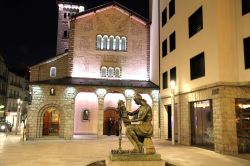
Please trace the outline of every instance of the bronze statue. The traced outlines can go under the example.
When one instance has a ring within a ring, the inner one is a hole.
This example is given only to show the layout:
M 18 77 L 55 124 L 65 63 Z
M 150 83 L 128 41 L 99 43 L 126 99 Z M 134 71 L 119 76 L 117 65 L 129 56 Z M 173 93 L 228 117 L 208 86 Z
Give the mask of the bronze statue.
M 136 104 L 140 105 L 140 107 L 136 110 L 132 112 L 127 112 L 123 101 L 121 99 L 118 103 L 118 108 L 119 114 L 124 123 L 124 124 L 126 128 L 126 134 L 131 143 L 133 144 L 134 148 L 131 152 L 134 153 L 145 153 L 150 154 L 155 153 L 155 151 L 151 138 L 153 134 L 153 127 L 151 123 L 152 119 L 152 111 L 151 107 L 147 104 L 146 100 L 142 99 L 142 97 L 140 94 L 136 94 L 133 98 Z M 150 147 L 145 150 L 148 152 L 144 152 L 145 146 L 146 146 Z M 131 116 L 134 118 L 130 119 L 129 120 L 129 116 Z M 133 122 L 138 122 L 134 125 Z M 121 147 L 118 148 L 121 149 Z

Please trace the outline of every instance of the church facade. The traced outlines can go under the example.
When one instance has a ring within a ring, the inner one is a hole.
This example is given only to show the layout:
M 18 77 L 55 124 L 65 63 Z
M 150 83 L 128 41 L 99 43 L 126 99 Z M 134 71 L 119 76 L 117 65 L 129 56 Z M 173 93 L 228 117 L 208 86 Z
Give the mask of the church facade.
M 150 22 L 144 18 L 123 6 L 115 2 L 110 3 L 91 9 L 83 11 L 84 7 L 79 4 L 65 3 L 58 3 L 59 16 L 58 31 L 58 38 L 57 51 L 59 54 L 55 57 L 35 65 L 30 68 L 30 94 L 32 100 L 29 106 L 27 125 L 27 139 L 37 139 L 46 136 L 53 136 L 66 139 L 71 139 L 78 136 L 88 136 L 101 137 L 107 134 L 107 121 L 111 118 L 114 125 L 118 117 L 116 110 L 118 100 L 125 100 L 128 111 L 134 110 L 138 107 L 132 99 L 135 93 L 140 93 L 152 108 L 153 112 L 153 116 L 154 136 L 158 137 L 159 131 L 159 98 L 158 86 L 150 80 L 150 47 Z M 67 31 L 66 23 L 70 29 Z M 111 132 L 114 134 L 114 127 Z M 71 15 L 71 19 L 67 18 Z M 68 41 L 68 45 L 64 43 Z

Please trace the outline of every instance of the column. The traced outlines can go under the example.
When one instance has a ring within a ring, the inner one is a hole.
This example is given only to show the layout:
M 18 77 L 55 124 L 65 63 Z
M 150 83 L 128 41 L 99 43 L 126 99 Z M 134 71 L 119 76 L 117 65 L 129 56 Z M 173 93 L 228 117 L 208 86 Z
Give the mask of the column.
M 98 138 L 102 138 L 103 136 L 103 121 L 104 105 L 104 99 L 106 94 L 106 90 L 104 89 L 97 89 L 96 92 L 96 94 L 98 98 L 98 127 L 97 136 Z
M 159 138 L 159 133 L 160 135 L 159 130 L 159 91 L 157 90 L 153 90 L 151 94 L 152 100 L 152 104 L 153 120 L 153 127 L 154 131 L 153 136 L 157 138 Z

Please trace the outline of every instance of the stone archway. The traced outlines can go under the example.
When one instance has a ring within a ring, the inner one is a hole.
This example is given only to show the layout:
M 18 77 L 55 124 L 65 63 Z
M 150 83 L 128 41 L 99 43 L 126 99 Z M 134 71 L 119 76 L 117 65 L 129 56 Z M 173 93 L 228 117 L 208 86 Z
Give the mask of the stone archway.
M 62 110 L 60 106 L 56 104 L 47 104 L 40 109 L 38 113 L 37 126 L 37 132 L 36 137 L 38 138 L 44 136 L 56 136 L 63 137 L 64 115 Z
M 112 107 L 109 107 L 105 109 L 103 116 L 103 135 L 115 135 L 115 128 L 118 127 L 114 125 L 116 125 L 116 121 L 118 121 L 119 116 L 117 110 L 116 112 L 116 108 Z M 110 126 L 108 125 L 109 121 L 110 118 L 112 123 L 111 126 L 111 133 L 109 133 L 109 128 Z

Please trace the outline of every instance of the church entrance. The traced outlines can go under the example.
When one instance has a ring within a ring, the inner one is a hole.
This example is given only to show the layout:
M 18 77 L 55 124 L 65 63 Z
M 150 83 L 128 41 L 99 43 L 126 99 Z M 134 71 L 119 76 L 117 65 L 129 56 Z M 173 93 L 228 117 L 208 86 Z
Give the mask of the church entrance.
M 115 131 L 116 127 L 118 127 L 116 122 L 118 121 L 119 116 L 115 108 L 109 108 L 104 111 L 103 124 L 103 135 L 115 135 Z
M 49 109 L 44 113 L 43 118 L 43 128 L 42 135 L 45 136 L 58 136 L 59 134 L 60 117 L 59 111 L 55 110 L 57 109 L 51 108 Z

